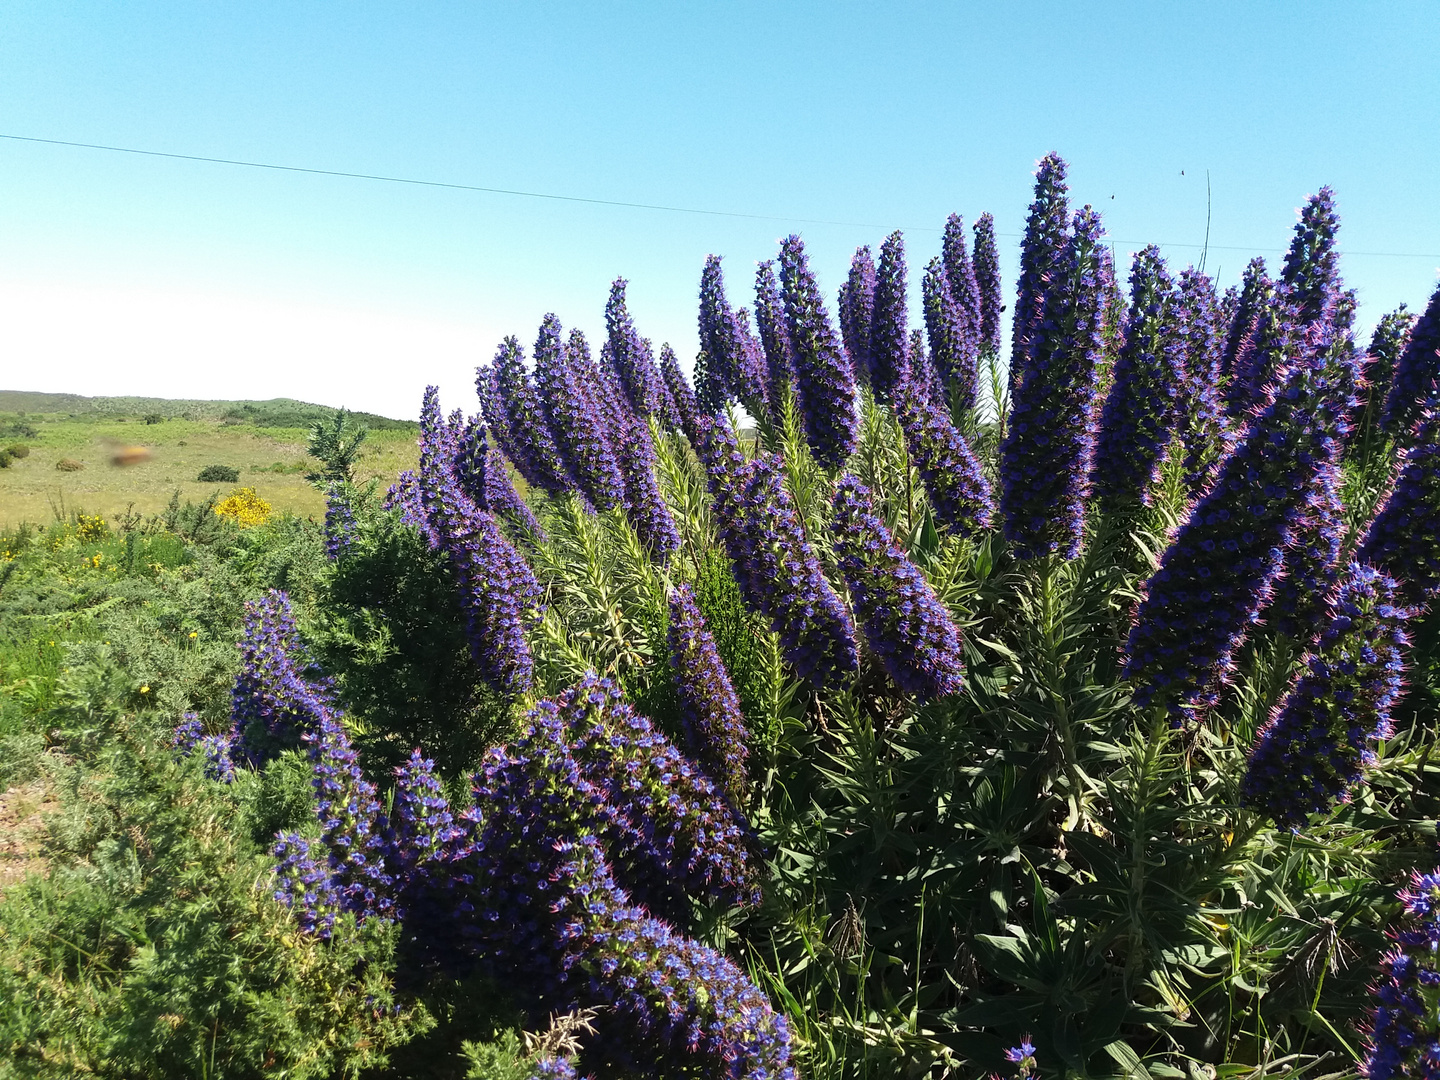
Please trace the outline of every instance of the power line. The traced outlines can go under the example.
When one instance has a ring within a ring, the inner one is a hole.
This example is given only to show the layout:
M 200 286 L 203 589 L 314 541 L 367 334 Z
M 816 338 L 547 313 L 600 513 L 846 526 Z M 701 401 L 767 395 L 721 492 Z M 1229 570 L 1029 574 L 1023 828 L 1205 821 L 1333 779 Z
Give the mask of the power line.
M 0 133 L 0 139 L 175 160 L 208 163 L 274 171 L 343 178 L 573 203 L 704 216 L 886 230 L 894 227 L 870 223 L 717 210 L 607 199 L 403 177 L 150 150 L 137 148 Z M 1284 252 L 1285 248 L 1167 242 L 1156 242 L 1157 246 L 1249 252 Z M 1345 251 L 1341 254 L 1369 257 L 1440 259 L 1440 255 L 1409 252 Z M 1150 242 L 1109 238 L 1111 243 L 1141 247 Z M 943 229 L 919 226 L 907 227 L 905 231 L 939 233 Z M 1021 234 L 997 233 L 1012 238 Z

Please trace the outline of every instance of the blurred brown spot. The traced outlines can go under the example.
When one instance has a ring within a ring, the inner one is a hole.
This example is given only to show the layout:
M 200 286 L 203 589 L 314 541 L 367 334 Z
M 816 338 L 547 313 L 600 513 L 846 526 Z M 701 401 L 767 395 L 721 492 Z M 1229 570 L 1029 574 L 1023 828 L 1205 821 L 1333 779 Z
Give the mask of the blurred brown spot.
M 149 461 L 153 455 L 150 448 L 142 446 L 126 446 L 116 450 L 111 459 L 111 464 L 115 466 L 129 466 Z

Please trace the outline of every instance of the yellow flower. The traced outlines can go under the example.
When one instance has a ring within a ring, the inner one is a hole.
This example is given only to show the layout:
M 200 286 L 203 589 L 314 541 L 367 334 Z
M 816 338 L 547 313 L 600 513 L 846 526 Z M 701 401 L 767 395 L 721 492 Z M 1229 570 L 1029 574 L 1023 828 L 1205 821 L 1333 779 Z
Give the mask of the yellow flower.
M 265 524 L 271 512 L 271 505 L 261 498 L 253 487 L 242 487 L 233 492 L 214 509 L 217 515 L 231 517 L 242 527 L 248 527 Z
M 189 633 L 189 637 L 193 639 L 197 637 L 197 632 L 191 632 Z
M 140 693 L 145 694 L 150 692 L 150 687 L 147 685 L 143 685 L 140 689 Z

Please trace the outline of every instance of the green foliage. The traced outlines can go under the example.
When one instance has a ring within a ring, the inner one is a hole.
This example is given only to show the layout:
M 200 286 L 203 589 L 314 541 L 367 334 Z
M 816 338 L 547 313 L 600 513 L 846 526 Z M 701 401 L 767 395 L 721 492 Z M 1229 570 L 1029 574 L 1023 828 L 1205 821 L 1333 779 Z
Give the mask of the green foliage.
M 236 467 L 216 464 L 210 464 L 201 469 L 197 477 L 198 481 L 204 483 L 236 483 L 239 479 L 239 471 Z
M 0 449 L 0 468 L 9 468 L 15 456 L 9 449 Z
M 321 487 L 334 482 L 351 483 L 354 479 L 354 466 L 369 429 L 356 423 L 353 415 L 341 408 L 328 421 L 316 419 L 311 427 L 306 451 L 320 462 L 320 468 L 305 475 L 311 482 Z

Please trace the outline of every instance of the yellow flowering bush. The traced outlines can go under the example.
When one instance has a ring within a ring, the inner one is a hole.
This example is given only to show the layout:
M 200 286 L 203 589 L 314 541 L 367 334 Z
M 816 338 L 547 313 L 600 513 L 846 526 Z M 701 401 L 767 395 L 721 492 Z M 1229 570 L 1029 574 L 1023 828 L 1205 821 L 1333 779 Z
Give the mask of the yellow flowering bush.
M 75 528 L 75 535 L 83 542 L 99 542 L 105 540 L 110 534 L 109 528 L 103 516 L 80 514 L 77 520 Z
M 260 497 L 253 487 L 242 487 L 233 492 L 216 506 L 215 511 L 217 515 L 229 517 L 242 527 L 248 527 L 265 524 L 271 512 L 271 505 Z

